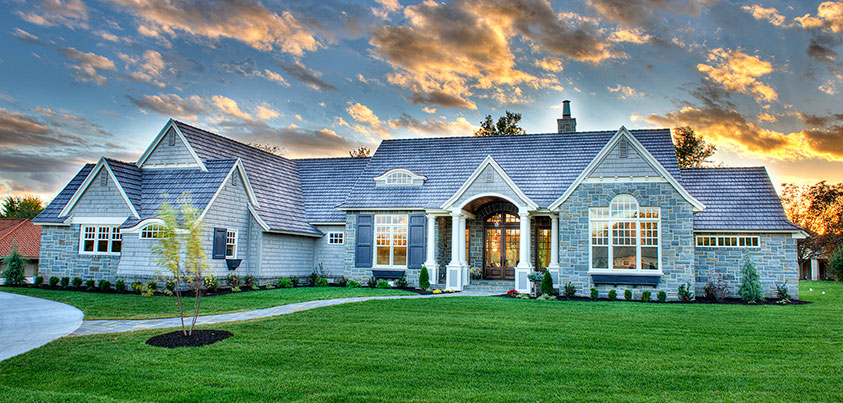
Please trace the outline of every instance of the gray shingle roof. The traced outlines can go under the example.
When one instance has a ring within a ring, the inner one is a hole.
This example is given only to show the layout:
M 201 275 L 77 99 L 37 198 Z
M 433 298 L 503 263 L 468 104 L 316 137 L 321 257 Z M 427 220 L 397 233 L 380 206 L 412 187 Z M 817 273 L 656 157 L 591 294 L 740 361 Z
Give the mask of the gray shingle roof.
M 242 160 L 249 180 L 253 188 L 260 207 L 256 209 L 260 216 L 272 230 L 321 235 L 321 232 L 307 222 L 297 167 L 293 161 L 195 127 L 180 122 L 174 121 L 200 159 L 204 160 L 238 158 Z
M 95 164 L 86 164 L 71 180 L 40 214 L 31 221 L 34 223 L 63 223 L 66 218 L 58 218 L 61 211 L 91 171 L 95 166 Z
M 745 168 L 690 168 L 681 170 L 685 188 L 696 198 L 707 206 L 705 210 L 694 215 L 694 231 L 739 230 L 800 230 L 801 228 L 790 222 L 785 215 L 781 202 L 764 167 L 747 167 Z
M 141 213 L 141 201 L 142 197 L 141 192 L 141 169 L 136 166 L 136 164 L 116 160 L 108 158 L 104 158 L 106 162 L 109 166 L 129 199 L 140 215 Z
M 411 207 L 438 208 L 454 194 L 489 154 L 526 195 L 541 207 L 547 207 L 560 197 L 617 131 L 558 133 L 483 137 L 459 137 L 388 140 L 383 141 L 358 179 L 342 207 L 351 208 L 380 207 Z M 631 134 L 681 183 L 681 178 L 669 129 L 631 130 Z M 422 187 L 376 187 L 373 178 L 393 168 L 405 168 L 428 178 Z
M 294 160 L 297 164 L 306 213 L 308 222 L 345 222 L 345 213 L 335 208 L 348 197 L 349 190 L 370 160 L 367 156 L 357 158 L 332 158 L 300 159 Z

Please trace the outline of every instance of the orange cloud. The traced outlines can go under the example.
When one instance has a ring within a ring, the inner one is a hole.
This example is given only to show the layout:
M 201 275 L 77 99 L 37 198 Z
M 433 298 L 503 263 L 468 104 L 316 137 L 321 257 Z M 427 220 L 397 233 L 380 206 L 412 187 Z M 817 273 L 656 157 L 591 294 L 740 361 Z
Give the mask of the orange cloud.
M 765 20 L 774 25 L 780 27 L 790 27 L 786 22 L 786 17 L 780 14 L 777 9 L 773 7 L 767 8 L 757 5 L 751 5 L 749 6 L 745 5 L 741 7 L 741 9 L 750 13 L 757 20 Z
M 720 84 L 728 91 L 733 91 L 752 95 L 759 101 L 772 101 L 778 98 L 776 91 L 771 87 L 756 79 L 773 71 L 771 64 L 756 57 L 748 55 L 737 50 L 726 50 L 719 48 L 711 51 L 708 57 L 708 64 L 698 64 L 697 69 L 711 80 Z

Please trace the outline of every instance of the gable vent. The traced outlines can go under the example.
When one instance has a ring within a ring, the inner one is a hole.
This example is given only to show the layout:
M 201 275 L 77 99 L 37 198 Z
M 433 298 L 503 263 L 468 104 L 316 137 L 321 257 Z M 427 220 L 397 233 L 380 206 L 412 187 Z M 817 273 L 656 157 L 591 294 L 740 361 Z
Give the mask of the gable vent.
M 100 177 L 101 175 L 100 184 L 102 186 L 106 186 L 108 177 L 104 169 L 100 171 Z
M 624 158 L 622 159 L 628 158 L 628 144 L 626 140 L 627 139 L 622 139 L 619 143 L 619 158 Z
M 171 146 L 175 146 L 175 133 L 173 129 L 171 128 L 168 134 L 168 145 Z

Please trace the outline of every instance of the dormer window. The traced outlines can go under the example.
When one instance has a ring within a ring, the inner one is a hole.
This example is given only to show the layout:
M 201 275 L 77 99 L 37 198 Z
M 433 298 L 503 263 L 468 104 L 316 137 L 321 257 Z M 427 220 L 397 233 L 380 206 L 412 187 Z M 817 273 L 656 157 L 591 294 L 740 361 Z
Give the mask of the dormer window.
M 376 186 L 421 186 L 426 179 L 426 177 L 416 174 L 407 169 L 401 168 L 397 168 L 388 171 L 382 175 L 374 178 L 376 182 Z

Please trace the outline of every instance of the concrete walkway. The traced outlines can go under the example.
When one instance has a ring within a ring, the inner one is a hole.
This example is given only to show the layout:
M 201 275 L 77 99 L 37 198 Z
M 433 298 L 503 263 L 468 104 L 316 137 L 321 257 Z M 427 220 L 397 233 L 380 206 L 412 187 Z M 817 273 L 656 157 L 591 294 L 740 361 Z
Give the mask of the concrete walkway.
M 239 321 L 283 315 L 322 307 L 374 300 L 411 299 L 464 296 L 486 296 L 497 295 L 496 293 L 481 291 L 464 291 L 457 293 L 451 293 L 420 295 L 388 296 L 357 297 L 310 301 L 236 313 L 201 316 L 197 319 L 197 324 L 210 324 Z M 135 320 L 98 320 L 84 321 L 80 327 L 70 335 L 74 336 L 122 332 L 164 328 L 181 327 L 181 318 L 163 318 L 161 319 Z
M 22 295 L 0 292 L 0 361 L 28 351 L 41 346 L 49 342 L 69 334 L 78 328 L 82 322 L 83 314 L 78 308 L 58 302 Z

